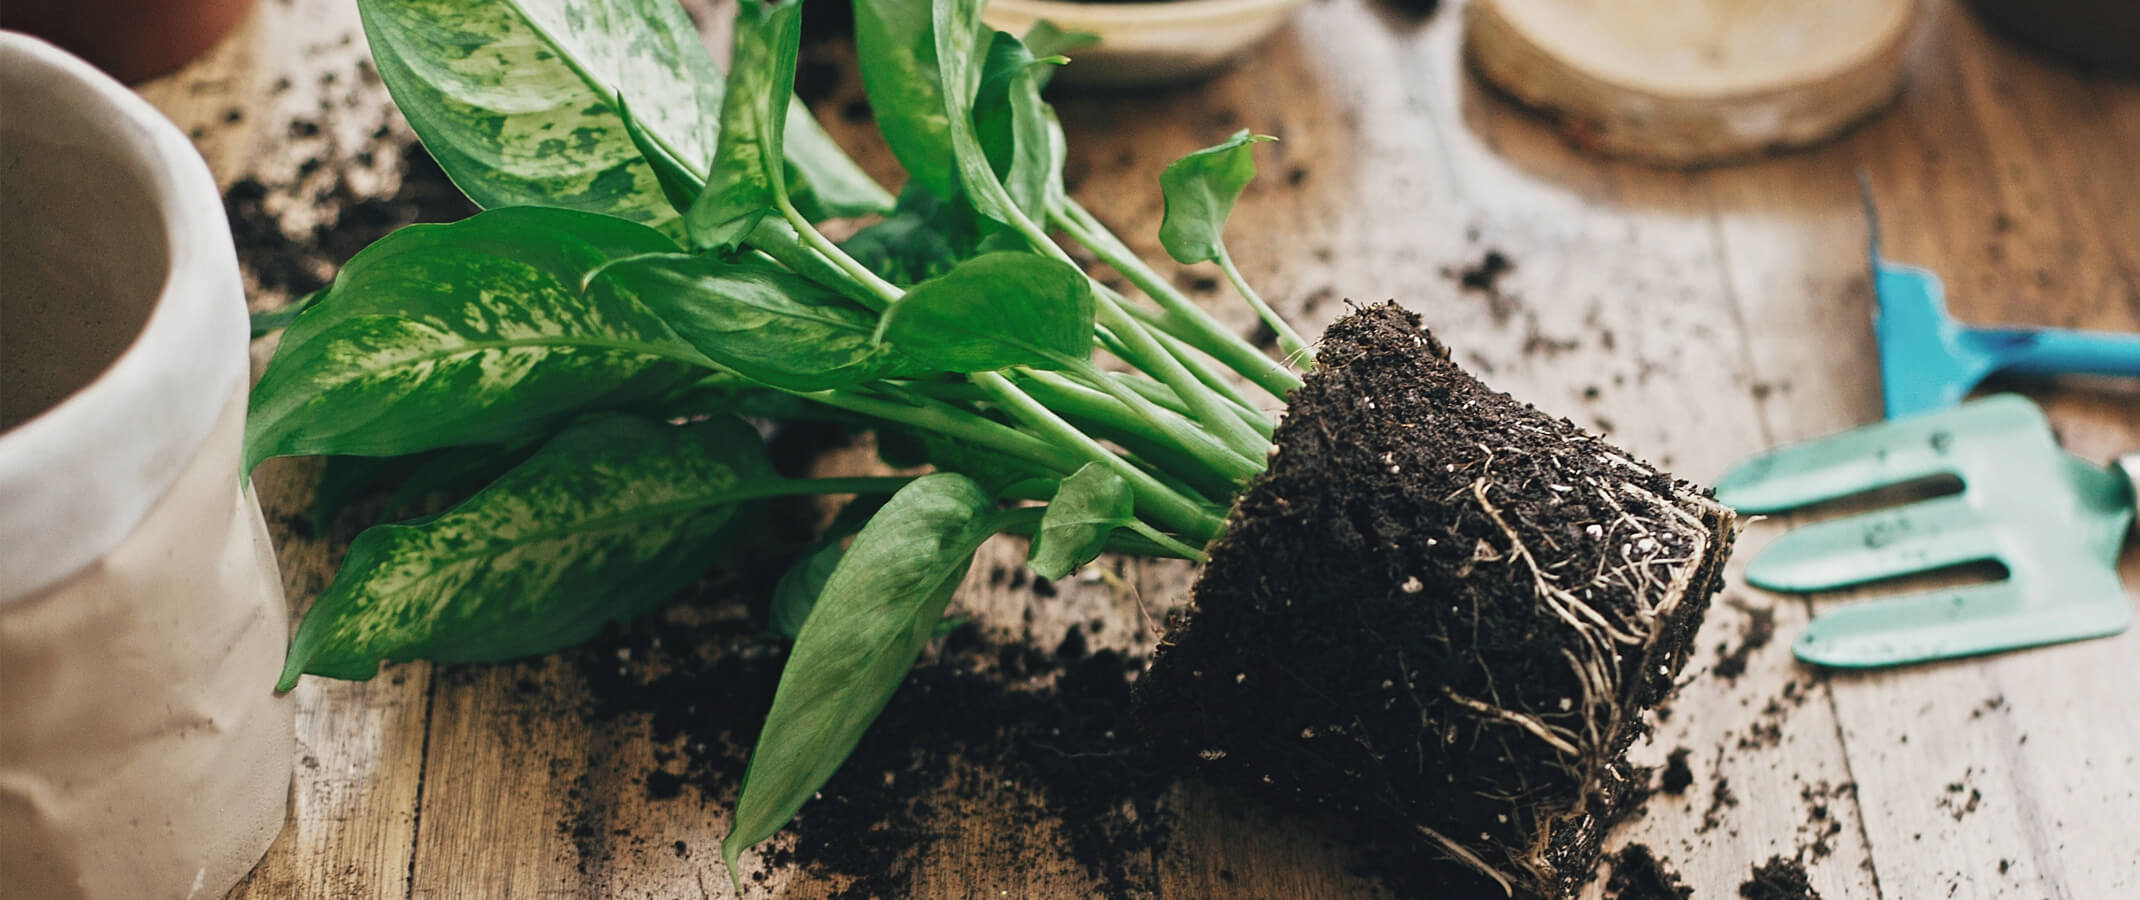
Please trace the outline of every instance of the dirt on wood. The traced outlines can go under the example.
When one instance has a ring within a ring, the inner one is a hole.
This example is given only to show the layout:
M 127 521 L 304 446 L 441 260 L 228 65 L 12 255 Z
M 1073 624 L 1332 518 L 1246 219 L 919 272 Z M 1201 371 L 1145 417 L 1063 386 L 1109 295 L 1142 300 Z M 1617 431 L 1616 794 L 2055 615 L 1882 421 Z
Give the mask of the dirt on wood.
M 1648 780 L 1624 752 L 1646 729 L 1643 714 L 1669 695 L 1720 578 L 1734 528 L 1730 511 L 1583 430 L 1479 384 L 1407 311 L 1389 304 L 1355 312 L 1326 332 L 1316 370 L 1291 398 L 1270 468 L 1240 497 L 1182 620 L 1170 631 L 1140 692 L 1145 725 L 1165 761 L 1282 804 L 1327 807 L 1382 826 L 1446 863 L 1442 891 L 1491 891 L 1550 897 L 1572 892 L 1596 867 L 1599 840 Z
M 1682 884 L 1678 876 L 1644 844 L 1629 844 L 1608 860 L 1611 871 L 1604 887 L 1604 900 L 1688 900 L 1693 894 L 1692 888 Z
M 1806 870 L 1800 862 L 1779 855 L 1754 868 L 1751 878 L 1739 886 L 1738 895 L 1745 900 L 1821 900 L 1821 895 L 1812 889 Z

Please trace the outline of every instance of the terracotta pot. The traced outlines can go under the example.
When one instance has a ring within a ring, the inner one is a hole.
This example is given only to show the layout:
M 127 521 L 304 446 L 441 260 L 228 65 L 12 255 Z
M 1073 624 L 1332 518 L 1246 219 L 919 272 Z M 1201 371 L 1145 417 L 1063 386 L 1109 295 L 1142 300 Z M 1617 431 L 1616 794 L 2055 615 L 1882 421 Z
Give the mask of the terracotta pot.
M 39 36 L 84 58 L 117 79 L 131 83 L 170 72 L 205 52 L 238 24 L 253 7 L 255 0 L 7 0 L 0 4 L 0 27 Z
M 20 34 L 0 35 L 0 322 L 0 657 L 0 895 L 48 900 L 219 898 L 258 861 L 284 823 L 294 745 L 293 702 L 272 690 L 289 632 L 280 579 L 256 499 L 238 476 L 246 402 L 248 321 L 228 225 L 207 166 L 179 130 L 122 85 L 59 49 Z

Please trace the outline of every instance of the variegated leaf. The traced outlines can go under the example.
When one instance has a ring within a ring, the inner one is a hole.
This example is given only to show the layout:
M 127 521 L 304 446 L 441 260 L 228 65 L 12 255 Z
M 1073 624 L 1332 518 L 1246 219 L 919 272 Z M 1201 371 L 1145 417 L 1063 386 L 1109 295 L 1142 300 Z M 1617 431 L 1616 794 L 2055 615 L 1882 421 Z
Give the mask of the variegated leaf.
M 327 295 L 295 319 L 253 394 L 246 436 L 245 469 L 271 456 L 311 454 L 398 455 L 442 447 L 537 436 L 572 413 L 642 400 L 687 383 L 712 365 L 655 314 L 630 296 L 599 283 L 582 291 L 588 273 L 617 258 L 678 249 L 659 233 L 624 220 L 567 210 L 525 207 L 488 211 L 454 224 L 410 226 L 375 243 L 347 263 Z
M 718 536 L 737 517 L 738 504 L 779 486 L 755 431 L 738 419 L 721 418 L 679 428 L 616 415 L 573 426 L 473 497 L 438 516 L 417 522 L 373 527 L 359 535 L 333 582 L 304 617 L 290 649 L 278 689 L 290 689 L 303 672 L 347 679 L 369 679 L 383 660 L 493 661 L 553 652 L 591 637 L 605 624 L 633 616 L 670 597 L 716 559 Z
M 606 268 L 593 284 L 631 297 L 662 316 L 679 335 L 720 366 L 767 385 L 793 391 L 817 391 L 854 385 L 881 377 L 918 374 L 926 369 L 875 341 L 877 315 L 815 283 L 765 264 L 726 262 L 704 256 L 671 254 L 640 256 Z
M 458 186 L 482 207 L 535 204 L 607 213 L 679 233 L 678 217 L 619 116 L 618 97 L 626 98 L 643 131 L 701 174 L 716 142 L 723 80 L 676 0 L 360 0 L 360 10 L 377 69 L 404 115 Z M 798 103 L 790 111 L 790 160 L 807 182 L 820 209 L 840 215 L 888 209 L 892 200 L 845 156 Z

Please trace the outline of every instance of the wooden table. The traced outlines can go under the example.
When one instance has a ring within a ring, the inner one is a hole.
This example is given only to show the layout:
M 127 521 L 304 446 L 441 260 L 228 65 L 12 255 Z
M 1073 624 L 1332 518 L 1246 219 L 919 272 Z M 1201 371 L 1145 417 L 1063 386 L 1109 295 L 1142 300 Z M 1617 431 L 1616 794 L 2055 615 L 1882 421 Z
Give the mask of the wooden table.
M 1230 73 L 1197 88 L 1110 98 L 1061 97 L 1078 196 L 1156 259 L 1157 174 L 1170 159 L 1241 126 L 1280 136 L 1235 216 L 1231 243 L 1252 279 L 1311 330 L 1358 301 L 1401 299 L 1492 384 L 1587 425 L 1688 478 L 1711 479 L 1749 452 L 1876 419 L 1879 405 L 1854 171 L 1869 172 L 1885 219 L 1888 255 L 1942 272 L 1961 317 L 2140 331 L 2140 84 L 2080 75 L 2011 49 L 1948 4 L 1934 2 L 1902 104 L 1828 148 L 1744 166 L 1682 174 L 1605 162 L 1569 149 L 1546 124 L 1482 89 L 1459 65 L 1460 9 L 1417 18 L 1399 3 L 1323 0 Z M 1844 601 L 1767 595 L 1735 581 L 1715 609 L 1672 714 L 1638 759 L 1689 747 L 1697 786 L 1682 797 L 1659 796 L 1611 842 L 1644 841 L 1670 860 L 1702 898 L 1733 896 L 1753 863 L 1825 842 L 1831 853 L 1807 856 L 1815 885 L 1827 898 L 2140 897 L 2140 629 L 2112 639 L 1881 673 L 1822 675 L 1794 663 L 1786 645 L 1814 609 Z M 564 668 L 540 662 L 456 671 L 404 664 L 365 684 L 307 679 L 297 691 L 300 756 L 290 825 L 235 898 L 730 897 L 716 848 L 727 814 L 718 804 L 612 796 L 604 823 L 689 853 L 632 853 L 623 841 L 577 840 L 555 824 L 595 753 L 619 766 L 648 765 L 645 736 L 626 722 L 596 734 L 576 714 L 585 685 Z M 280 116 L 318 111 L 330 130 L 353 138 L 379 126 L 376 84 L 322 83 L 365 52 L 346 0 L 266 2 L 248 29 L 206 61 L 144 90 L 195 132 L 221 177 L 292 171 L 319 140 L 285 132 Z M 1302 838 L 1302 827 L 1203 788 L 1175 792 L 1176 838 L 1142 870 L 1140 893 L 1157 897 L 1367 897 L 1381 889 L 1348 873 L 1347 851 Z M 913 897 L 1090 896 L 1094 886 L 1044 838 L 998 833 L 1005 799 L 969 783 L 949 797 L 962 839 L 922 847 Z M 1189 574 L 1179 565 L 1129 565 L 1130 584 L 1070 582 L 1050 601 L 990 583 L 984 574 L 1022 558 L 1023 546 L 1006 539 L 988 547 L 957 604 L 986 624 L 1058 637 L 1063 623 L 1103 618 L 1117 642 L 1149 645 L 1125 586 L 1155 606 L 1178 601 Z M 2140 445 L 2140 397 L 2131 384 L 2029 384 L 2075 452 L 2099 460 Z M 300 537 L 287 525 L 307 505 L 316 464 L 273 464 L 260 475 L 293 603 L 318 593 L 349 534 Z M 867 130 L 833 113 L 859 90 L 849 69 L 820 113 L 880 178 L 897 172 Z M 1495 250 L 1514 261 L 1496 296 L 1460 290 L 1448 274 Z M 1743 676 L 1718 677 L 1719 650 L 1738 649 L 1756 611 L 1773 615 L 1778 639 L 1747 652 Z M 746 895 L 819 898 L 837 886 L 781 871 Z M 1741 565 L 1789 522 L 1757 523 L 1741 541 Z M 1826 793 L 1832 822 L 1808 818 L 1806 792 Z M 2140 586 L 2140 553 L 2126 553 L 2126 583 Z M 1716 803 L 1715 778 L 1727 778 L 1736 804 Z

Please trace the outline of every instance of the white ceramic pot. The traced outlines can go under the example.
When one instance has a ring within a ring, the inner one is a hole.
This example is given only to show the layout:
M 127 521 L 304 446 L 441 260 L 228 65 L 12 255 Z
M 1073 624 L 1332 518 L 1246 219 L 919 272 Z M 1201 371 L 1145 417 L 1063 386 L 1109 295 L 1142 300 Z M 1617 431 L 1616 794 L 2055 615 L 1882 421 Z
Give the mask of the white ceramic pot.
M 219 898 L 258 861 L 283 824 L 291 779 L 293 704 L 272 690 L 287 639 L 287 609 L 257 501 L 238 477 L 247 383 L 247 318 L 228 227 L 211 174 L 184 136 L 148 104 L 85 63 L 33 38 L 0 31 L 0 463 L 0 893 L 10 898 Z
M 1274 32 L 1304 0 L 1157 0 L 1153 2 L 1073 2 L 1069 0 L 988 0 L 982 18 L 993 27 L 1018 35 L 1045 19 L 1066 31 L 1092 33 L 1099 38 L 1097 45 L 1065 54 L 1073 59 L 1055 78 L 1065 84 L 1111 87 L 1150 86 L 1187 81 L 1208 75 Z

